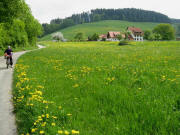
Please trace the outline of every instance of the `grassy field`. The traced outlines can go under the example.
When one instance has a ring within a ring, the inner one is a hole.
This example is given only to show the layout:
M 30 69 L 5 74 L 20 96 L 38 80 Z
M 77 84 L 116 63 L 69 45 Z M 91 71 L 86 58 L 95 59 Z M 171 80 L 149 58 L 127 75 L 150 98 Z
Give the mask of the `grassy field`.
M 61 31 L 66 39 L 72 40 L 77 33 L 82 32 L 84 34 L 84 38 L 87 39 L 88 36 L 93 34 L 96 33 L 101 34 L 105 34 L 109 31 L 125 31 L 127 27 L 132 26 L 138 27 L 144 30 L 152 29 L 159 23 L 155 23 L 139 22 L 133 22 L 121 21 L 113 20 L 109 20 L 107 21 L 102 21 L 98 22 L 90 23 L 81 24 L 74 26 L 61 30 Z M 51 34 L 40 39 L 41 41 L 46 40 L 51 40 Z
M 127 46 L 118 46 L 116 42 L 98 42 L 64 43 L 42 42 L 50 46 L 44 49 L 27 53 L 20 58 L 16 66 L 14 76 L 14 92 L 13 90 L 15 110 L 17 120 L 19 135 L 25 134 L 37 135 L 41 134 L 50 135 L 63 134 L 100 135 L 178 135 L 180 130 L 180 67 L 180 42 L 133 42 Z

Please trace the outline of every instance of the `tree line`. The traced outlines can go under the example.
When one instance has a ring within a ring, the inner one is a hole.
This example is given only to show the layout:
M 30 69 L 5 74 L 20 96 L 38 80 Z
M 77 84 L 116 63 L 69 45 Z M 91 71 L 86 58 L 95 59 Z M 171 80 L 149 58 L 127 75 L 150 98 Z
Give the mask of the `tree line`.
M 51 20 L 50 24 L 46 23 L 42 24 L 42 25 L 44 29 L 44 35 L 46 35 L 56 31 L 59 30 L 78 24 L 94 22 L 105 20 L 121 20 L 135 22 L 150 22 L 167 23 L 171 23 L 172 21 L 169 17 L 163 14 L 152 11 L 143 10 L 141 9 L 130 8 L 126 8 L 124 9 L 98 9 L 92 10 L 89 12 L 84 12 L 80 14 L 74 14 L 70 17 L 64 18 L 66 19 L 61 19 L 59 18 Z
M 30 9 L 26 3 L 25 4 L 25 0 L 2 0 L 4 1 L 0 1 L 0 49 L 3 49 L 9 45 L 10 45 L 15 48 L 16 47 L 24 47 L 30 45 L 32 45 L 31 46 L 36 44 L 37 38 L 39 36 L 42 34 L 42 27 L 40 23 L 36 20 L 32 14 Z

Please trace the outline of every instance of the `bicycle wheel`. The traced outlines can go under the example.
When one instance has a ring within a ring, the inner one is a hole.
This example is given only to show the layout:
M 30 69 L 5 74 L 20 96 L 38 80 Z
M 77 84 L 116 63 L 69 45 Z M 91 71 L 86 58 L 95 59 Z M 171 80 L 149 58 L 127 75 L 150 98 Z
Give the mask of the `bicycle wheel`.
M 7 66 L 7 70 L 9 67 L 10 63 L 10 59 L 8 57 L 6 62 Z

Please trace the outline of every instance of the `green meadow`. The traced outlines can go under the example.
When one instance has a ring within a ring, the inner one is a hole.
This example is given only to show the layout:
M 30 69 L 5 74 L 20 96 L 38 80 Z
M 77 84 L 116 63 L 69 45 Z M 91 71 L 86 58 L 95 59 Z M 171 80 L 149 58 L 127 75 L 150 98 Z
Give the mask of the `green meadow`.
M 66 39 L 70 40 L 74 39 L 74 37 L 77 33 L 82 32 L 84 35 L 84 39 L 85 39 L 89 38 L 87 37 L 95 33 L 102 34 L 107 34 L 108 31 L 125 31 L 127 27 L 132 26 L 138 27 L 142 29 L 143 30 L 151 30 L 159 23 L 143 22 L 130 22 L 126 21 L 112 20 L 105 20 L 107 21 L 102 21 L 91 23 L 86 23 L 77 25 L 60 30 L 63 34 Z M 51 34 L 48 35 L 40 39 L 41 41 L 52 40 Z
M 69 42 L 65 43 L 49 42 L 40 42 L 48 46 L 47 48 L 26 53 L 19 59 L 15 69 L 13 88 L 14 86 L 13 96 L 19 135 L 27 134 L 34 135 L 44 134 L 49 135 L 63 134 L 64 135 L 78 134 L 83 135 L 178 135 L 180 131 L 180 53 L 180 42 L 172 41 L 168 42 L 131 42 L 131 45 L 123 46 L 118 46 L 118 42 Z

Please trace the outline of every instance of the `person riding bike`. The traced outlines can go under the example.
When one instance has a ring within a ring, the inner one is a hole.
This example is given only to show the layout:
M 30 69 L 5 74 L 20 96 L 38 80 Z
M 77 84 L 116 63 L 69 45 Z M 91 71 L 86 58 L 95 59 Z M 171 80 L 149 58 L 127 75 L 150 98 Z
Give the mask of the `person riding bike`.
M 13 62 L 12 53 L 13 51 L 9 45 L 8 48 L 5 50 L 4 55 L 8 61 L 8 59 L 10 59 L 10 63 L 11 67 L 13 66 Z

